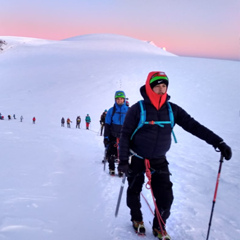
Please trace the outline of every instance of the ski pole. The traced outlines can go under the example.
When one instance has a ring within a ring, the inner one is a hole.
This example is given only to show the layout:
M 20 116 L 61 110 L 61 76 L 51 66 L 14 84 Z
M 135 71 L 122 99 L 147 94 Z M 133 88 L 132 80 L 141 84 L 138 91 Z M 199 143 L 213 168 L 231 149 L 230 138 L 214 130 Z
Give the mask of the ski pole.
M 122 181 L 119 194 L 117 203 L 115 213 L 115 217 L 117 217 L 120 205 L 122 195 L 123 191 L 126 178 L 126 176 L 124 173 L 123 176 Z
M 215 204 L 216 200 L 218 187 L 219 183 L 220 176 L 223 160 L 223 156 L 221 153 L 220 162 L 217 178 L 216 185 L 214 194 L 212 207 L 211 212 L 209 223 L 208 229 L 207 236 L 206 240 L 208 240 L 210 231 L 211 225 L 213 214 Z
M 107 158 L 107 147 L 105 148 L 104 157 L 104 169 L 103 169 L 105 172 Z
M 119 161 L 119 138 L 117 138 L 117 153 L 118 163 Z

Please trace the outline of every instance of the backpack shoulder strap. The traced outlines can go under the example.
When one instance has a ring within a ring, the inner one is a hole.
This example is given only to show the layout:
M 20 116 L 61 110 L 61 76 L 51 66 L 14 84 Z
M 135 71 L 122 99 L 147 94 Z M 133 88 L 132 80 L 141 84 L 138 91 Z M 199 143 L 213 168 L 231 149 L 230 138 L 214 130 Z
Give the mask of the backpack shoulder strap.
M 168 108 L 170 121 L 171 123 L 172 133 L 175 143 L 177 143 L 177 140 L 174 132 L 173 129 L 175 123 L 174 120 L 174 115 L 172 109 L 171 104 L 167 101 Z
M 114 103 L 113 110 L 111 116 L 111 124 L 113 121 L 112 119 L 114 114 L 116 111 L 116 107 Z
M 171 126 L 173 129 L 174 125 L 174 117 L 172 109 L 171 104 L 167 101 L 168 108 L 170 121 L 171 122 Z
M 143 125 L 145 123 L 146 119 L 146 112 L 145 105 L 143 100 L 141 100 L 140 102 L 139 100 L 140 108 L 140 112 L 141 110 L 140 115 L 140 121 L 138 125 Z
M 132 139 L 135 134 L 139 129 L 140 128 L 145 124 L 146 118 L 146 111 L 144 103 L 144 101 L 142 100 L 138 102 L 140 106 L 140 120 L 137 127 L 133 133 L 130 139 L 131 141 Z

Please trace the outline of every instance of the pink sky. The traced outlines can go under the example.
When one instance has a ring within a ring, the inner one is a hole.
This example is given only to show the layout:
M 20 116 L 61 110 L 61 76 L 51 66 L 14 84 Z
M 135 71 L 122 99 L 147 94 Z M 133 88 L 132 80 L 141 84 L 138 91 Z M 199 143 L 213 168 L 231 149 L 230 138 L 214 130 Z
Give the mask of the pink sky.
M 75 36 L 87 34 L 102 33 L 111 33 L 124 35 L 142 40 L 150 40 L 160 47 L 165 47 L 168 51 L 178 55 L 229 59 L 240 60 L 240 0 L 204 0 L 200 1 L 180 0 L 85 0 L 20 0 L 9 0 L 1 3 L 0 14 L 0 36 L 16 36 L 29 37 L 58 40 Z

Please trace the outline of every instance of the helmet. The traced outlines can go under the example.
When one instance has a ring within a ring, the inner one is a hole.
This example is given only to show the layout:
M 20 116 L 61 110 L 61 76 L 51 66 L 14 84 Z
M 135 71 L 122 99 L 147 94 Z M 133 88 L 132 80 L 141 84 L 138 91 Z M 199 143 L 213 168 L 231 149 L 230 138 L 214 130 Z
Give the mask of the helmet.
M 115 99 L 118 98 L 126 98 L 124 91 L 118 90 L 120 91 L 116 91 L 115 95 Z

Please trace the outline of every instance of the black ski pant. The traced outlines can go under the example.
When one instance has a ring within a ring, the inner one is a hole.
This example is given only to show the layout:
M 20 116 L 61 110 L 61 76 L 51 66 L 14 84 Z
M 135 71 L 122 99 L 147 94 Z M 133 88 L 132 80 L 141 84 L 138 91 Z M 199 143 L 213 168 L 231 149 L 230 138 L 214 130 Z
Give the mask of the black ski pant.
M 102 136 L 104 127 L 104 124 L 101 124 L 101 127 L 100 136 Z
M 172 184 L 170 180 L 170 173 L 168 167 L 168 163 L 166 159 L 155 159 L 154 161 L 150 161 L 152 176 L 151 185 L 158 209 L 165 224 L 167 219 L 170 215 L 170 211 L 173 200 Z M 140 194 L 141 193 L 144 181 L 145 165 L 144 160 L 137 157 L 133 156 L 129 168 L 128 184 L 127 195 L 127 205 L 130 209 L 131 221 L 135 220 L 136 221 L 143 221 L 141 209 Z M 159 225 L 155 211 L 155 215 L 153 221 L 153 228 L 157 228 Z
M 108 161 L 109 165 L 109 169 L 111 170 L 115 170 L 115 160 L 118 156 L 117 143 L 115 140 L 111 140 L 108 147 L 107 154 Z

